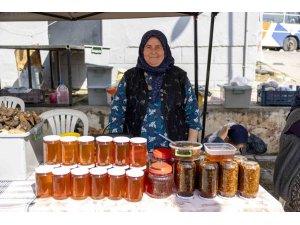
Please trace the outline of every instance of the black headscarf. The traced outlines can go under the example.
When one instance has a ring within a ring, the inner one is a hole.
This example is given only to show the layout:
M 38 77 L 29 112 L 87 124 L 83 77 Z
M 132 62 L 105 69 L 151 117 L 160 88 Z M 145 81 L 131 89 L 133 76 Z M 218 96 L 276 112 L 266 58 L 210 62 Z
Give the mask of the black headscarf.
M 298 88 L 298 89 L 295 93 L 292 100 L 291 107 L 290 111 L 286 119 L 287 119 L 292 111 L 297 108 L 300 108 L 300 88 Z

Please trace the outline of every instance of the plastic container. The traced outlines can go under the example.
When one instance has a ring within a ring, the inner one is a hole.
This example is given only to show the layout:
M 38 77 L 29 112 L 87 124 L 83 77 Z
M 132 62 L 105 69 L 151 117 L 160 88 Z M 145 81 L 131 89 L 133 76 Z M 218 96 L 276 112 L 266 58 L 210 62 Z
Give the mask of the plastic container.
M 125 195 L 125 170 L 120 168 L 112 168 L 108 170 L 108 189 L 109 193 L 108 198 L 112 200 L 118 200 L 122 199 Z
M 52 172 L 53 176 L 53 198 L 57 199 L 59 200 L 69 198 L 67 197 L 71 196 L 71 180 L 70 169 L 66 167 L 57 167 L 59 168 L 54 168 Z
M 169 164 L 162 162 L 156 162 L 152 164 L 151 164 L 148 171 L 148 176 L 146 181 L 145 190 L 148 195 L 153 198 L 165 198 L 169 196 L 173 193 L 172 189 L 174 181 L 173 173 L 172 172 L 172 168 Z
M 229 197 L 227 198 L 233 197 L 236 195 L 238 187 L 238 164 L 234 161 L 223 161 L 219 163 L 220 167 L 219 178 L 219 184 L 218 186 L 219 194 L 224 197 Z
M 51 197 L 52 195 L 52 172 L 52 167 L 45 165 L 41 165 L 35 169 L 35 178 L 36 186 L 35 184 L 36 192 L 36 197 L 38 198 L 42 198 Z
M 226 160 L 232 160 L 236 152 L 236 148 L 232 145 L 228 143 L 204 143 L 204 149 L 206 152 L 206 159 L 213 162 L 218 162 Z
M 96 138 L 96 161 L 99 166 L 103 166 L 112 164 L 113 162 L 114 164 L 113 153 L 113 138 L 109 136 L 100 136 Z
M 86 168 L 76 168 L 71 170 L 71 197 L 76 200 L 80 200 L 85 199 L 90 195 L 90 183 L 89 178 L 90 178 L 89 174 L 89 170 Z
M 91 169 L 90 170 L 90 180 L 91 194 L 91 198 L 94 199 L 103 199 L 104 197 L 108 197 L 108 176 L 107 169 L 105 168 L 96 167 Z
M 155 162 L 160 161 L 158 162 L 163 162 L 167 163 L 172 166 L 173 169 L 174 167 L 174 161 L 172 152 L 171 148 L 166 148 L 162 147 L 160 148 L 156 148 L 152 153 L 151 161 L 152 163 Z
M 61 140 L 60 142 L 61 137 L 57 135 L 50 135 L 43 137 L 43 147 L 44 159 L 44 163 L 49 164 L 57 164 L 62 162 L 62 161 L 61 142 Z
M 69 104 L 69 91 L 67 86 L 62 82 L 60 82 L 60 83 L 56 90 L 57 100 L 57 104 Z
M 218 164 L 214 162 L 204 161 L 200 163 L 200 170 L 199 189 L 199 193 L 201 197 L 208 198 L 213 198 L 217 195 L 218 187 Z
M 144 172 L 141 170 L 135 169 L 131 169 L 126 171 L 126 180 L 125 199 L 128 201 L 132 202 L 136 202 L 141 201 L 142 197 L 143 197 L 144 185 Z
M 175 144 L 171 143 L 170 145 L 172 152 L 173 158 L 178 160 L 189 161 L 193 161 L 199 159 L 201 151 L 202 144 L 197 142 L 183 141 L 176 141 Z
M 114 146 L 114 161 L 115 165 L 120 166 L 127 165 L 130 163 L 129 156 L 130 146 L 130 142 L 129 144 L 130 139 L 127 137 L 119 136 L 121 137 L 117 137 L 113 138 Z
M 183 161 L 179 160 L 176 164 L 175 175 L 175 182 L 177 190 L 177 196 L 181 198 L 189 198 L 193 197 L 195 188 L 195 183 L 196 167 L 196 163 L 193 161 Z
M 257 194 L 259 189 L 260 171 L 260 167 L 258 163 L 254 161 L 245 161 L 242 163 L 241 172 L 241 179 L 239 187 L 239 191 L 241 196 L 247 198 L 255 198 Z
M 248 85 L 242 86 L 234 86 L 224 85 L 222 86 L 221 87 L 221 98 L 225 109 L 226 108 L 249 108 L 251 99 L 252 87 Z
M 95 138 L 92 136 L 82 136 L 78 138 L 78 145 L 79 159 L 78 163 L 81 165 L 90 165 L 95 163 Z
M 147 139 L 145 138 L 139 137 L 135 137 L 130 139 L 130 165 L 136 167 L 142 167 L 146 165 L 147 163 L 148 154 L 147 145 Z
M 79 138 L 72 136 L 66 136 L 61 138 L 62 152 L 62 164 L 65 165 L 74 165 L 78 163 L 78 143 L 77 139 Z

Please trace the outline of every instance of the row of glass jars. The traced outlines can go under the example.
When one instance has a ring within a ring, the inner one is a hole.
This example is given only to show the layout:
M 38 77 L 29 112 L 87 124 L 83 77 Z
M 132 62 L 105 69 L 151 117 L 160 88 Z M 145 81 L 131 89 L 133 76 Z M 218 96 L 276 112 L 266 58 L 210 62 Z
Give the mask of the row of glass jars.
M 44 163 L 51 165 L 54 164 L 61 163 L 64 165 L 72 165 L 76 164 L 85 165 L 89 165 L 96 163 L 101 166 L 112 164 L 115 164 L 120 166 L 129 164 L 137 167 L 146 165 L 148 152 L 147 149 L 146 139 L 139 137 L 130 138 L 124 137 L 117 137 L 113 138 L 109 136 L 100 136 L 95 139 L 93 136 L 83 136 L 79 138 L 72 136 L 61 137 L 57 135 L 44 136 L 43 141 Z

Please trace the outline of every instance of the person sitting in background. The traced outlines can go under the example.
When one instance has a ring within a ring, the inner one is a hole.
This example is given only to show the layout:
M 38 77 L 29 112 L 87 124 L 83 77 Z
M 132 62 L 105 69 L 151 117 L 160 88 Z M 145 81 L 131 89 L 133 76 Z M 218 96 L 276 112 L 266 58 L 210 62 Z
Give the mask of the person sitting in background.
M 239 124 L 231 123 L 229 123 L 225 125 L 220 129 L 209 135 L 203 139 L 203 143 L 223 143 L 225 142 L 231 144 L 237 149 L 239 150 L 241 154 L 262 154 L 266 152 L 267 150 L 267 146 L 263 140 L 257 136 L 249 132 L 248 131 L 245 127 Z
M 286 119 L 286 124 L 281 134 L 279 142 L 279 151 L 275 163 L 274 171 L 273 182 L 275 193 L 279 198 L 280 202 L 284 205 L 287 204 L 295 211 L 300 212 L 300 89 L 298 89 L 293 98 L 291 108 L 289 113 Z

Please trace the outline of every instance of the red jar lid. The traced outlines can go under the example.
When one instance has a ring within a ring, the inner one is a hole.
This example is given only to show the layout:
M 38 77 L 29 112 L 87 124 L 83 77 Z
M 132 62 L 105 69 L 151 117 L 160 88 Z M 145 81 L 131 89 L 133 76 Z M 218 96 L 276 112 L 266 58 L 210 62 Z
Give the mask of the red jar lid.
M 153 154 L 153 155 L 155 158 L 164 159 L 168 159 L 172 158 L 172 153 L 170 148 L 160 147 L 162 148 L 158 148 L 154 149 Z
M 164 175 L 172 173 L 172 169 L 171 165 L 168 164 L 163 162 L 156 162 L 152 164 L 151 165 L 149 168 L 149 172 L 153 174 L 162 175 Z

